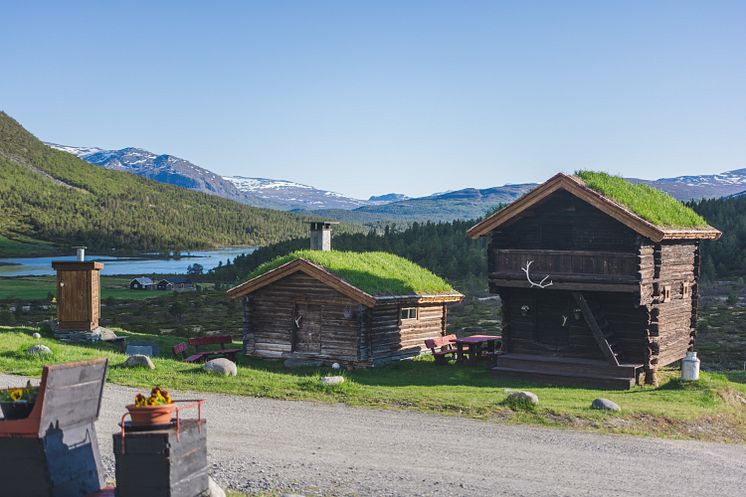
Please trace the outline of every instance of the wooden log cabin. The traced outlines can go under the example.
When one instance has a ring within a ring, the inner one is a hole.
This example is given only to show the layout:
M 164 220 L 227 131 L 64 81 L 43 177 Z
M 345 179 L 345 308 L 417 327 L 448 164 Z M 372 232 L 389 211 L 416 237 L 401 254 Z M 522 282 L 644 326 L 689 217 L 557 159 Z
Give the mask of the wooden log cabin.
M 425 351 L 424 341 L 445 334 L 448 303 L 461 301 L 464 297 L 443 280 L 420 266 L 392 254 L 377 252 L 354 253 L 325 250 L 307 250 L 293 253 L 260 266 L 246 282 L 229 290 L 229 296 L 242 300 L 244 316 L 244 352 L 248 355 L 269 358 L 296 358 L 358 366 L 377 366 L 389 362 L 416 356 Z
M 489 289 L 502 298 L 503 353 L 497 360 L 494 374 L 549 382 L 626 389 L 640 381 L 643 372 L 647 383 L 656 383 L 656 370 L 683 358 L 693 347 L 696 331 L 701 240 L 716 239 L 721 235 L 693 211 L 662 191 L 602 173 L 580 172 L 573 176 L 559 174 L 468 230 L 471 238 L 489 237 Z

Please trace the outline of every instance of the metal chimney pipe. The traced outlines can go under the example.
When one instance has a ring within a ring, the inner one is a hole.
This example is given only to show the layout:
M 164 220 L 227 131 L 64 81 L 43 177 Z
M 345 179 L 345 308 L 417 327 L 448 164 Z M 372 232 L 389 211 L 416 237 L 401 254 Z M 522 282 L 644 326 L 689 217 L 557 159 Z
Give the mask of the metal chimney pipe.
M 87 247 L 83 246 L 75 246 L 76 250 L 77 260 L 79 262 L 84 262 L 85 260 L 85 251 Z

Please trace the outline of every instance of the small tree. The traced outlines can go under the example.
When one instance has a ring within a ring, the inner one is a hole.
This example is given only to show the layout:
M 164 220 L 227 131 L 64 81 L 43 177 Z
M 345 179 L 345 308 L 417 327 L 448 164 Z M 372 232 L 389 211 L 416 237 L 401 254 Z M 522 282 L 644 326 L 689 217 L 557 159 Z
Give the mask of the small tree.
M 175 301 L 168 309 L 169 314 L 175 317 L 181 322 L 183 315 L 186 310 L 186 306 L 180 301 Z
M 204 268 L 201 264 L 197 263 L 188 266 L 187 270 L 187 274 L 190 275 L 200 275 L 204 274 Z

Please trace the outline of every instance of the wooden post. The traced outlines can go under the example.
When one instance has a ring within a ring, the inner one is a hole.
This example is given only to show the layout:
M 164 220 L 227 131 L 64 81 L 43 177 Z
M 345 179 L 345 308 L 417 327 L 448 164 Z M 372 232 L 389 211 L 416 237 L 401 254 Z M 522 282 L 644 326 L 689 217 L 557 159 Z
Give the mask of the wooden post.
M 251 332 L 250 319 L 250 296 L 247 295 L 242 298 L 243 318 L 243 351 L 245 355 L 249 355 L 253 353 L 255 349 L 254 338 Z
M 658 386 L 658 382 L 657 373 L 656 369 L 648 367 L 645 367 L 645 384 L 648 385 Z

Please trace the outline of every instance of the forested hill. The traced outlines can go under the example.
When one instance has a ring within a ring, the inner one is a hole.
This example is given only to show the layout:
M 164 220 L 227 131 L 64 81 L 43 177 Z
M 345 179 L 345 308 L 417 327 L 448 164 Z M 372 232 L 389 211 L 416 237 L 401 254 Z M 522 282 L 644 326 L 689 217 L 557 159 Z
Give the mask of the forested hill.
M 703 275 L 706 279 L 727 278 L 746 278 L 746 196 L 740 195 L 728 198 L 709 199 L 689 204 L 711 224 L 723 232 L 722 238 L 717 241 L 703 243 L 702 267 Z
M 309 227 L 303 223 L 310 218 L 289 213 L 251 207 L 213 196 L 159 183 L 122 172 L 109 170 L 90 164 L 67 153 L 55 150 L 45 145 L 4 112 L 0 112 L 0 240 L 26 238 L 51 242 L 63 246 L 84 244 L 95 250 L 135 251 L 201 248 L 230 245 L 263 245 L 305 235 Z

